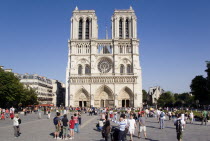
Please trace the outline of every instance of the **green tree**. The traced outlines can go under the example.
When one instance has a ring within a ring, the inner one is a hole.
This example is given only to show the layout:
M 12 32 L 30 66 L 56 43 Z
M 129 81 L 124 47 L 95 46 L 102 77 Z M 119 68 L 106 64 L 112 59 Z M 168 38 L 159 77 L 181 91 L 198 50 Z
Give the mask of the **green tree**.
M 143 89 L 142 91 L 143 95 L 143 102 L 146 103 L 147 103 L 148 99 L 148 96 L 146 90 Z
M 167 107 L 165 106 L 172 107 L 175 101 L 173 94 L 169 91 L 168 91 L 164 93 L 160 95 L 160 96 L 157 102 L 158 106 L 163 107 Z
M 9 72 L 5 72 L 4 70 L 0 68 L 0 107 L 4 107 L 15 106 L 17 107 L 20 103 L 24 106 L 28 104 L 36 104 L 37 102 L 37 95 L 35 92 L 35 91 L 28 89 L 23 86 L 24 85 L 20 83 L 19 79 L 15 77 L 13 73 Z
M 201 76 L 196 76 L 192 81 L 190 87 L 193 95 L 195 96 L 195 100 L 199 100 L 199 103 L 202 104 L 206 104 L 210 103 L 208 101 L 209 96 L 208 98 L 207 82 L 207 79 L 200 75 Z

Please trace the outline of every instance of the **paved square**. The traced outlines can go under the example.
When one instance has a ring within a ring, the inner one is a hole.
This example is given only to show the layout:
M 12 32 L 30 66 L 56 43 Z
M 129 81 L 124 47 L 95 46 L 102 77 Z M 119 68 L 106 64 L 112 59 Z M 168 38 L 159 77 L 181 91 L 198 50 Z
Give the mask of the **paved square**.
M 8 119 L 4 120 L 0 120 L 0 141 L 52 141 L 54 140 L 52 134 L 54 131 L 53 118 L 55 114 L 56 113 L 51 113 L 51 119 L 47 119 L 47 115 L 43 116 L 42 114 L 42 119 L 38 119 L 38 115 L 33 113 L 34 114 L 28 114 L 27 116 L 21 115 L 20 116 L 22 120 L 22 124 L 20 125 L 21 131 L 21 136 L 17 138 L 14 138 L 13 132 L 12 121 Z M 172 121 L 170 121 L 166 120 L 166 128 L 161 130 L 155 118 L 149 118 L 146 120 L 147 128 L 147 133 L 148 137 L 147 141 L 177 141 L 176 139 L 176 135 L 175 126 L 174 126 Z M 95 130 L 96 128 L 96 123 L 97 123 L 100 116 L 88 116 L 88 114 L 83 114 L 82 117 L 82 124 L 80 128 L 80 132 L 79 134 L 75 133 L 75 141 L 101 141 L 105 140 L 101 137 L 101 133 Z M 205 126 L 201 126 L 200 123 L 201 122 L 197 122 L 193 124 L 187 124 L 184 132 L 184 136 L 183 141 L 210 141 L 210 135 L 209 133 L 210 129 L 210 125 Z M 134 141 L 146 141 L 144 138 L 138 139 L 137 136 L 137 128 L 135 132 Z M 115 123 L 111 122 L 111 125 L 116 125 Z M 68 114 L 68 118 L 70 119 L 70 114 Z M 143 137 L 143 133 L 141 136 Z

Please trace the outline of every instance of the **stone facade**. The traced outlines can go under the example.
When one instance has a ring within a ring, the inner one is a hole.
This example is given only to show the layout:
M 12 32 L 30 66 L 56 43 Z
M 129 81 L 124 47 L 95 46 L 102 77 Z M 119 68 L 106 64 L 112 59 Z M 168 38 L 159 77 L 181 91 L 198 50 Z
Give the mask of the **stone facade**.
M 56 96 L 55 93 L 52 92 L 53 89 L 52 80 L 49 79 L 45 77 L 37 75 L 38 74 L 21 74 L 15 73 L 14 75 L 19 78 L 21 83 L 23 83 L 26 87 L 30 87 L 34 89 L 36 91 L 38 99 L 39 104 L 52 104 L 56 105 L 55 101 L 52 99 L 55 99 Z
M 150 87 L 148 92 L 149 98 L 150 105 L 151 104 L 157 104 L 157 101 L 162 93 L 164 93 L 164 91 L 160 86 L 156 86 L 154 87 Z
M 76 6 L 71 19 L 71 27 L 70 34 L 71 38 L 68 42 L 68 46 L 69 50 L 68 55 L 68 61 L 66 73 L 66 100 L 65 102 L 66 106 L 81 107 L 87 107 L 91 106 L 96 107 L 138 107 L 142 106 L 142 77 L 139 59 L 139 41 L 137 38 L 137 19 L 134 11 L 132 8 L 125 10 L 115 10 L 111 19 L 112 23 L 112 39 L 98 39 L 98 32 L 97 17 L 94 10 L 79 10 Z

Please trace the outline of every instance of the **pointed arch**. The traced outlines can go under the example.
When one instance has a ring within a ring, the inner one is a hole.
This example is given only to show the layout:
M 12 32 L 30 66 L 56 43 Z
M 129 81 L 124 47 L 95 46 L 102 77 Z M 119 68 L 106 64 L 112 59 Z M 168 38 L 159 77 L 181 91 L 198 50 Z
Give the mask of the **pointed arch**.
M 79 64 L 78 67 L 78 74 L 81 75 L 82 75 L 83 68 L 81 64 Z
M 129 38 L 129 22 L 128 17 L 125 22 L 125 30 L 126 38 Z
M 122 26 L 123 22 L 122 18 L 120 18 L 119 23 L 119 38 L 122 38 L 123 36 L 123 24 Z
M 125 68 L 123 64 L 121 64 L 120 67 L 120 74 L 124 74 L 125 70 Z
M 83 32 L 82 34 L 83 28 L 83 19 L 81 17 L 79 20 L 79 24 L 78 28 L 79 26 L 78 31 L 78 39 L 80 39 L 81 41 L 82 37 Z
M 85 24 L 86 29 L 85 30 L 85 39 L 89 39 L 90 33 L 90 22 L 89 18 L 87 18 Z

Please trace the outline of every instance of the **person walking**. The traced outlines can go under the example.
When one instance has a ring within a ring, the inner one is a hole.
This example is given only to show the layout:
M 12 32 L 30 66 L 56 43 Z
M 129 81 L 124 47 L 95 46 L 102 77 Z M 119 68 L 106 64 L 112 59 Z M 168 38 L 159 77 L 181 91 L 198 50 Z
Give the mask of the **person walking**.
M 47 112 L 48 112 L 47 118 L 50 119 L 51 115 L 51 109 L 49 107 Z
M 56 114 L 56 118 L 55 116 L 53 120 L 55 126 L 54 139 L 60 139 L 62 138 L 59 138 L 59 134 L 61 131 L 61 127 L 60 114 L 58 111 Z
M 71 120 L 69 122 L 70 134 L 70 138 L 68 139 L 74 139 L 74 131 L 75 125 L 75 121 L 73 116 L 71 116 Z
M 66 114 L 65 113 L 62 119 L 63 127 L 63 139 L 65 140 L 69 140 L 67 139 L 68 131 L 68 122 L 69 122 Z
M 143 131 L 143 132 L 145 139 L 147 139 L 146 130 L 146 123 L 145 114 L 143 113 L 142 113 L 140 118 L 139 116 L 139 127 L 138 138 L 140 138 L 140 135 L 142 131 Z
M 75 113 L 73 118 L 75 122 L 74 131 L 78 133 L 79 133 L 79 128 L 78 115 Z
M 182 141 L 183 135 L 183 127 L 185 123 L 183 119 L 182 121 L 181 114 L 178 114 L 177 120 L 175 120 L 174 124 L 176 127 L 177 140 L 180 141 Z
M 160 123 L 160 129 L 163 129 L 165 125 L 165 115 L 164 110 L 163 112 L 161 108 L 160 117 L 160 121 L 159 119 Z
M 202 115 L 202 122 L 201 124 L 202 126 L 204 121 L 206 126 L 207 124 L 207 120 L 208 112 L 205 110 L 203 110 Z
M 111 141 L 110 130 L 111 132 L 110 122 L 108 119 L 105 123 L 105 125 L 103 127 L 102 131 L 102 135 L 105 139 L 105 141 Z
M 192 111 L 191 111 L 189 115 L 190 123 L 192 124 L 194 120 L 194 115 Z
M 13 117 L 13 121 L 14 135 L 16 139 L 19 135 L 19 128 L 20 130 L 19 125 L 19 120 L 18 122 L 19 118 L 18 114 L 15 114 L 14 119 Z
M 121 116 L 118 123 L 116 120 L 115 123 L 117 123 L 119 126 L 119 131 L 120 129 L 118 136 L 118 141 L 125 141 L 125 129 L 127 125 L 125 119 Z
M 130 140 L 133 141 L 133 136 L 135 132 L 136 124 L 135 120 L 133 115 L 130 115 L 130 119 L 128 120 L 128 124 L 130 136 Z

